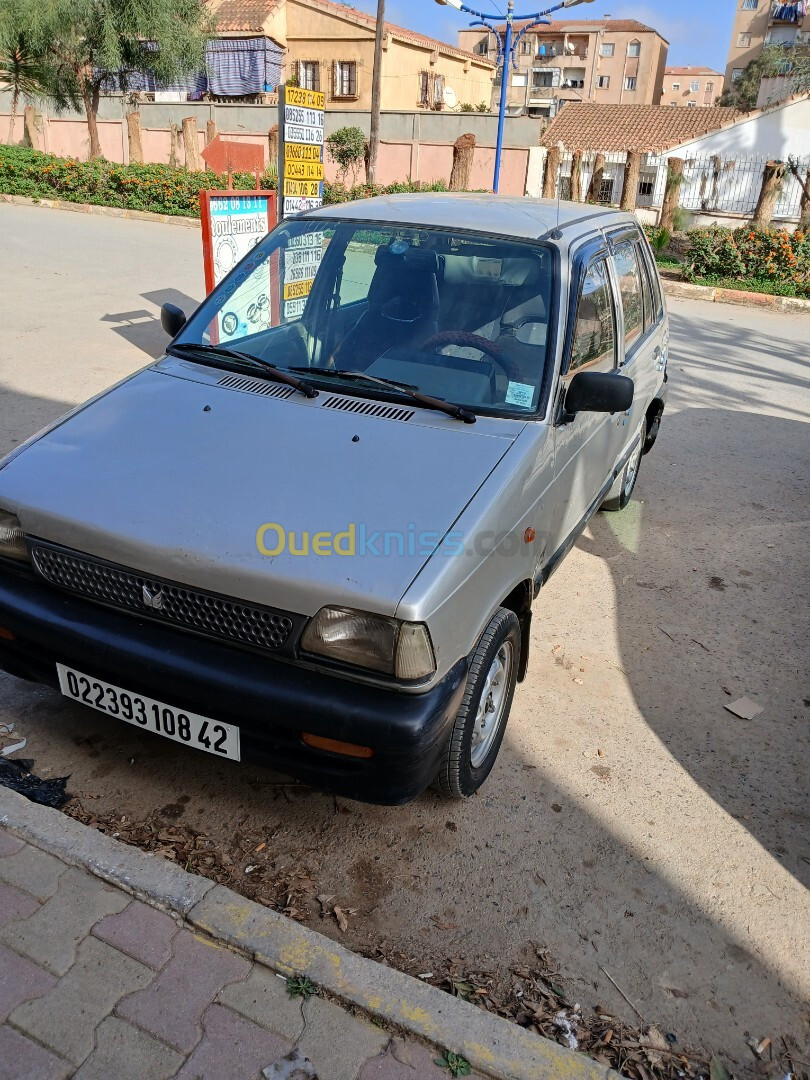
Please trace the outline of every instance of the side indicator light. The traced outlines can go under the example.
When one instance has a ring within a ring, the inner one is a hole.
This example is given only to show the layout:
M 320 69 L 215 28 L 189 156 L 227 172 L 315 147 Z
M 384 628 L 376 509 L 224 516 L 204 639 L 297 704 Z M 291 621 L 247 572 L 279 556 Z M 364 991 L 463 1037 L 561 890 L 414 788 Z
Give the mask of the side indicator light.
M 0 638 L 11 641 L 14 641 L 16 638 L 15 634 L 10 630 L 4 627 L 0 627 Z
M 374 750 L 369 747 L 353 744 L 308 733 L 301 733 L 301 739 L 307 746 L 346 756 L 361 758 L 371 758 L 374 754 Z

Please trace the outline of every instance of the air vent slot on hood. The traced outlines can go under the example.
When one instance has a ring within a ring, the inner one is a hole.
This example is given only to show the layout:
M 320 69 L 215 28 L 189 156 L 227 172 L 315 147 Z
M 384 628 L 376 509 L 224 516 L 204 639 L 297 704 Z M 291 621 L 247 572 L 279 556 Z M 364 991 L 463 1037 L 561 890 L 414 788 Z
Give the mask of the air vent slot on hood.
M 233 375 L 228 375 L 218 381 L 218 385 L 227 388 L 269 397 L 286 399 L 295 392 L 294 388 L 287 385 Z
M 322 407 L 340 410 L 360 415 L 375 416 L 387 419 L 406 422 L 414 416 L 414 410 L 401 408 L 369 400 L 360 400 L 351 397 L 333 396 L 325 400 Z

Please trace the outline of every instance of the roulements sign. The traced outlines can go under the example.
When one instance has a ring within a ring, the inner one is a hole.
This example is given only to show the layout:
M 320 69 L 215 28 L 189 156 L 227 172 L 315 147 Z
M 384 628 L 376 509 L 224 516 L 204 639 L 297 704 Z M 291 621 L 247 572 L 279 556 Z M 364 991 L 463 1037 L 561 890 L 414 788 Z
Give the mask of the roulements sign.
M 279 216 L 288 216 L 320 207 L 323 201 L 324 162 L 324 119 L 325 93 L 288 86 L 280 86 L 279 91 L 279 181 L 280 185 Z

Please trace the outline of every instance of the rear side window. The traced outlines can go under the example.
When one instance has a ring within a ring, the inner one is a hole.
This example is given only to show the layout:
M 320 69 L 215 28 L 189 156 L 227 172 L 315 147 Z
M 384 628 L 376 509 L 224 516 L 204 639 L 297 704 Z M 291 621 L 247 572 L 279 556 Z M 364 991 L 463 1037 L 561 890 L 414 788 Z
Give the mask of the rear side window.
M 610 367 L 615 366 L 615 345 L 613 308 L 611 290 L 605 260 L 599 259 L 590 265 L 586 273 L 579 298 L 573 336 L 570 372 L 585 365 L 600 362 Z
M 616 245 L 614 252 L 614 261 L 619 282 L 619 288 L 624 317 L 625 345 L 626 351 L 642 335 L 644 318 L 641 274 L 638 258 L 637 246 L 627 241 Z

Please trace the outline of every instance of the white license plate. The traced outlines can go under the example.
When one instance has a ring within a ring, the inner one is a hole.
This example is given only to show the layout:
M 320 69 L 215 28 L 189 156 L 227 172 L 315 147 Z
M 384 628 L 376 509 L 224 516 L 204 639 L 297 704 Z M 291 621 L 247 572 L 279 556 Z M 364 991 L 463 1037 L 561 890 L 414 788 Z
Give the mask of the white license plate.
M 85 674 L 61 664 L 56 664 L 60 688 L 63 695 L 147 731 L 158 734 L 187 746 L 233 760 L 240 761 L 240 732 L 238 726 L 211 719 L 188 711 L 184 711 Z

